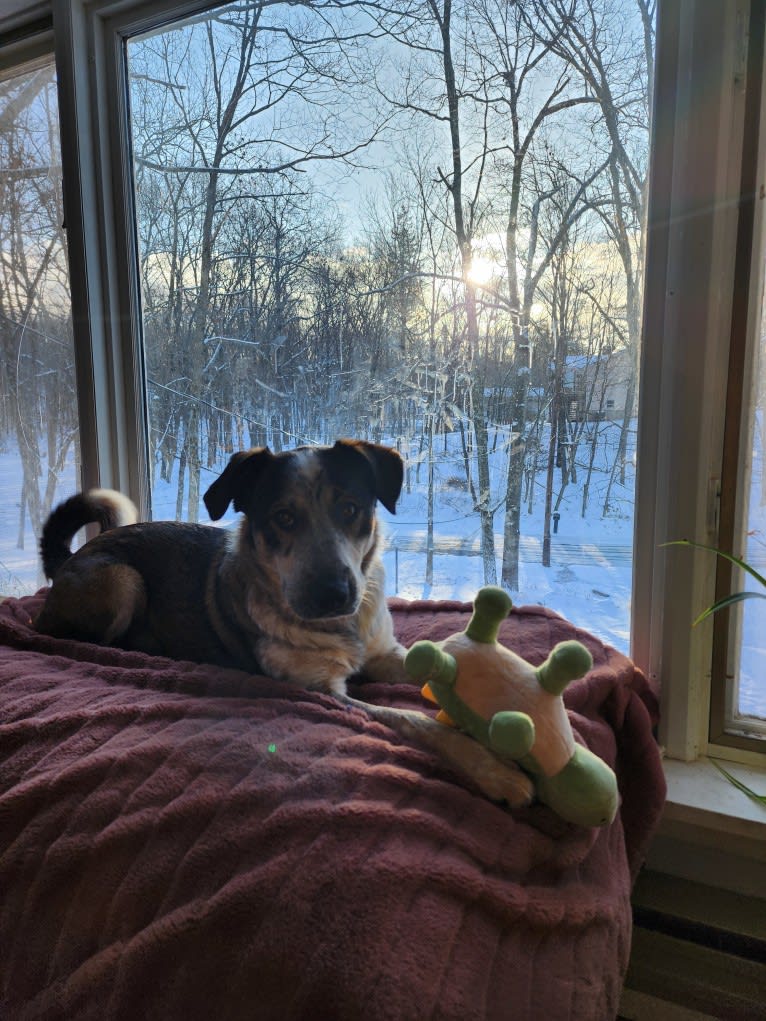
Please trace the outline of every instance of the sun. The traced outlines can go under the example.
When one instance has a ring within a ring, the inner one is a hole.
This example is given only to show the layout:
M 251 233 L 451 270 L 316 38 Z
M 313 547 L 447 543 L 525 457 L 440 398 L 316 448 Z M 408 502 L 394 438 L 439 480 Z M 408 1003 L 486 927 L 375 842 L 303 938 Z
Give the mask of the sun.
M 485 256 L 474 254 L 471 267 L 468 276 L 472 283 L 480 285 L 485 285 L 490 283 L 494 277 L 498 276 L 499 268 L 497 262 L 494 260 Z

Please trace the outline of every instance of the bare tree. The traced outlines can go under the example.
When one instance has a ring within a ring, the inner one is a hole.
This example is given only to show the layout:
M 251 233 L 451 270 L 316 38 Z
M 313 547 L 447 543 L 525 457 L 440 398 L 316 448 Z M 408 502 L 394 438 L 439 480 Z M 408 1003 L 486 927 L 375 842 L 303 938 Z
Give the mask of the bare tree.
M 464 318 L 464 340 L 470 366 L 470 389 L 467 404 L 474 435 L 477 476 L 474 507 L 479 517 L 484 581 L 495 582 L 494 516 L 497 508 L 492 496 L 489 463 L 488 427 L 485 400 L 486 377 L 482 348 L 481 305 L 477 283 L 473 274 L 474 247 L 482 225 L 488 146 L 488 118 L 490 107 L 484 102 L 477 105 L 474 85 L 469 80 L 469 69 L 464 59 L 467 35 L 466 12 L 461 6 L 458 19 L 451 0 L 430 0 L 422 5 L 403 3 L 386 12 L 377 7 L 382 26 L 403 46 L 407 61 L 401 70 L 398 90 L 386 90 L 393 107 L 416 119 L 425 119 L 446 133 L 439 150 L 445 153 L 445 161 L 437 160 L 433 170 L 449 198 L 450 225 L 458 259 L 457 273 L 461 281 L 460 309 Z M 469 107 L 471 130 L 465 131 L 465 107 Z
M 557 233 L 541 239 L 538 223 L 546 204 L 556 197 L 559 187 L 541 188 L 535 179 L 534 162 L 548 163 L 548 139 L 554 125 L 576 107 L 594 102 L 578 85 L 540 23 L 533 3 L 506 4 L 500 0 L 475 0 L 471 5 L 470 38 L 473 91 L 476 101 L 486 107 L 490 133 L 485 157 L 492 166 L 497 190 L 493 205 L 504 210 L 505 259 L 508 285 L 507 294 L 512 323 L 514 371 L 511 386 L 511 420 L 513 429 L 506 480 L 502 580 L 509 588 L 517 590 L 522 488 L 527 437 L 527 403 L 531 364 L 530 318 L 536 294 L 571 223 L 585 212 L 585 190 L 595 174 L 582 169 L 580 189 L 571 195 L 571 203 Z
M 63 231 L 56 95 L 52 67 L 47 66 L 0 82 L 0 248 L 0 378 L 2 382 L 2 409 L 0 424 L 3 434 L 12 434 L 20 456 L 22 473 L 19 507 L 18 546 L 24 546 L 25 519 L 29 519 L 34 534 L 38 534 L 54 498 L 56 486 L 77 437 L 77 414 L 65 239 Z
M 176 427 L 183 430 L 183 449 L 190 479 L 186 515 L 194 521 L 198 513 L 200 483 L 202 410 L 210 401 L 215 370 L 206 341 L 217 333 L 222 285 L 230 276 L 225 226 L 234 206 L 251 197 L 262 203 L 288 186 L 300 193 L 295 177 L 316 161 L 350 159 L 375 137 L 375 125 L 358 116 L 351 127 L 340 117 L 349 86 L 360 87 L 349 57 L 365 33 L 339 33 L 328 17 L 328 7 L 295 12 L 291 6 L 264 1 L 232 5 L 186 26 L 182 32 L 161 34 L 131 43 L 134 105 L 134 138 L 139 198 L 151 177 L 165 178 L 154 190 L 174 192 L 173 209 L 184 209 L 193 225 L 187 262 L 170 254 L 177 284 L 186 296 L 183 323 L 176 321 L 175 344 L 182 367 L 184 405 Z M 285 283 L 275 271 L 272 275 L 274 313 L 279 320 L 287 314 Z M 278 326 L 275 339 L 285 332 Z
M 625 277 L 628 348 L 634 361 L 624 408 L 618 456 L 623 466 L 628 433 L 635 410 L 638 376 L 644 243 L 643 236 L 647 180 L 648 135 L 652 96 L 655 0 L 634 0 L 632 11 L 635 22 L 634 31 L 625 31 L 625 22 L 631 11 L 624 3 L 612 0 L 536 0 L 536 13 L 552 47 L 579 77 L 596 102 L 599 115 L 592 138 L 600 145 L 607 161 L 602 198 L 593 204 L 619 253 Z

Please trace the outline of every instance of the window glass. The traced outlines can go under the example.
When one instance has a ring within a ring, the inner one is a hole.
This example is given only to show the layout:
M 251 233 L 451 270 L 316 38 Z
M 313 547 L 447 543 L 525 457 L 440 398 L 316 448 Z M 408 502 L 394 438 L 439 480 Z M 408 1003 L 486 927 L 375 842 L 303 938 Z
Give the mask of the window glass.
M 237 3 L 128 41 L 128 59 L 154 518 L 205 519 L 201 496 L 234 450 L 264 444 L 275 450 L 352 435 L 397 446 L 407 461 L 405 486 L 396 516 L 386 515 L 388 593 L 414 597 L 471 599 L 480 584 L 497 581 L 519 601 L 549 605 L 625 650 L 629 636 L 644 208 L 653 61 L 653 3 L 639 0 L 563 0 L 530 4 L 298 4 Z
M 764 6 L 753 5 L 750 13 L 748 67 L 738 232 L 738 273 L 750 286 L 736 289 L 730 338 L 720 491 L 717 548 L 724 554 L 717 558 L 715 614 L 713 628 L 710 736 L 712 743 L 755 751 L 766 737 L 766 487 L 763 465 L 766 430 L 764 415 L 766 396 L 766 310 L 763 287 L 766 270 L 762 212 L 763 140 L 762 99 L 764 76 Z M 760 320 L 751 325 L 753 297 L 761 294 Z
M 79 487 L 78 431 L 69 284 L 63 216 L 56 83 L 52 60 L 23 66 L 0 80 L 0 488 L 0 594 L 18 595 L 35 590 L 43 581 L 38 563 L 37 542 L 43 521 L 55 501 Z
M 766 586 L 747 573 L 741 571 L 734 582 L 739 590 L 760 594 L 758 598 L 749 598 L 740 603 L 741 619 L 736 620 L 735 626 L 738 637 L 735 647 L 738 663 L 732 673 L 729 701 L 728 729 L 741 732 L 759 731 L 766 737 L 766 601 Z M 744 461 L 742 468 L 745 515 L 744 535 L 738 549 L 744 550 L 744 559 L 763 578 L 766 574 L 766 476 L 763 469 L 764 453 L 766 446 L 766 424 L 764 420 L 766 400 L 766 325 L 762 320 L 760 335 L 756 347 L 745 414 Z

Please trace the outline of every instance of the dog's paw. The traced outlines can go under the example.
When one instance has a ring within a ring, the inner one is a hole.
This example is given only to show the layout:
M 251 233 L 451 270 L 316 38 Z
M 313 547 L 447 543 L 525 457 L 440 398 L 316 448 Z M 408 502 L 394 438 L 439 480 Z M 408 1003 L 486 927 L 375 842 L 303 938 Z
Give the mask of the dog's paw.
M 371 657 L 364 663 L 361 672 L 363 676 L 371 681 L 390 684 L 412 684 L 412 680 L 407 674 L 404 668 L 404 659 L 406 651 L 400 644 L 384 654 Z

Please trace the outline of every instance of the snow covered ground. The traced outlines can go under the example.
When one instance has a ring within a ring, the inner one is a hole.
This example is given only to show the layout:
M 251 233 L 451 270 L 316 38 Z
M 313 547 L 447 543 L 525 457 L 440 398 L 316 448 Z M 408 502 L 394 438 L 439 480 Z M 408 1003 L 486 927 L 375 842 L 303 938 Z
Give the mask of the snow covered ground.
M 584 466 L 579 464 L 577 482 L 569 483 L 562 497 L 557 533 L 552 536 L 550 568 L 541 566 L 544 507 L 545 470 L 537 472 L 531 511 L 522 510 L 522 542 L 518 591 L 512 593 L 515 603 L 546 605 L 625 652 L 629 649 L 632 560 L 634 463 L 629 450 L 625 486 L 613 485 L 609 514 L 602 513 L 609 461 L 618 426 L 602 422 L 603 438 L 599 443 L 600 472 L 592 479 L 590 503 L 585 517 L 581 513 Z M 479 544 L 479 525 L 466 484 L 458 433 L 439 439 L 435 467 L 434 555 L 432 584 L 426 585 L 426 465 L 417 471 L 416 449 L 401 451 L 409 461 L 405 486 L 395 516 L 380 508 L 388 545 L 384 554 L 388 594 L 413 599 L 426 598 L 471 600 L 484 580 Z M 0 591 L 7 595 L 33 591 L 40 583 L 35 538 L 26 526 L 23 551 L 15 548 L 19 528 L 18 455 L 8 451 L 0 453 L 0 490 L 4 497 L 0 506 Z M 747 607 L 739 707 L 744 714 L 766 716 L 764 604 L 755 600 Z M 492 506 L 501 506 L 495 518 L 497 578 L 501 577 L 502 531 L 502 502 L 507 463 L 506 434 L 491 434 Z M 760 475 L 753 487 L 753 529 L 749 538 L 749 550 L 762 559 L 766 553 L 764 509 L 758 505 Z M 153 496 L 153 516 L 158 519 L 174 517 L 177 482 L 157 483 Z M 76 490 L 74 465 L 70 462 L 58 485 L 58 496 L 65 496 Z M 560 471 L 554 477 L 554 500 L 560 485 Z M 215 476 L 203 472 L 203 489 Z M 228 525 L 236 519 L 230 513 L 221 524 Z
M 586 517 L 581 516 L 583 472 L 578 473 L 578 483 L 567 486 L 559 511 L 558 532 L 552 536 L 551 568 L 541 566 L 545 487 L 545 472 L 537 472 L 531 513 L 522 510 L 522 540 L 518 592 L 512 593 L 516 603 L 534 603 L 549 606 L 626 652 L 629 644 L 630 593 L 632 576 L 633 472 L 629 470 L 628 486 L 616 494 L 611 515 L 602 519 L 599 502 L 607 478 L 601 474 L 593 485 L 592 504 Z M 469 492 L 455 484 L 461 473 L 461 456 L 456 433 L 449 437 L 448 454 L 440 453 L 435 466 L 436 507 L 434 517 L 434 536 L 436 550 L 450 541 L 473 546 L 472 554 L 435 553 L 432 586 L 425 585 L 426 554 L 398 550 L 399 546 L 410 546 L 409 538 L 417 536 L 425 549 L 426 494 L 423 483 L 405 489 L 395 517 L 383 512 L 389 548 L 385 558 L 390 591 L 408 598 L 454 598 L 470 600 L 484 581 L 479 545 L 479 524 Z M 501 577 L 503 515 L 502 506 L 507 465 L 506 437 L 501 434 L 491 454 L 492 506 L 501 505 L 495 517 L 497 579 Z M 560 483 L 557 470 L 554 485 L 554 499 Z

